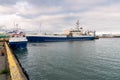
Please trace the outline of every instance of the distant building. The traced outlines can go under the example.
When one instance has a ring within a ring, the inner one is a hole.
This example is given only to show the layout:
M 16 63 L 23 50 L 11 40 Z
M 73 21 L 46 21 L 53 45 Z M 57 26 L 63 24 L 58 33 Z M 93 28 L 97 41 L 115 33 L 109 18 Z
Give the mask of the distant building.
M 105 38 L 112 38 L 114 36 L 111 34 L 102 34 L 102 36 L 100 37 Z
M 120 38 L 120 34 L 114 34 L 113 37 L 116 38 Z

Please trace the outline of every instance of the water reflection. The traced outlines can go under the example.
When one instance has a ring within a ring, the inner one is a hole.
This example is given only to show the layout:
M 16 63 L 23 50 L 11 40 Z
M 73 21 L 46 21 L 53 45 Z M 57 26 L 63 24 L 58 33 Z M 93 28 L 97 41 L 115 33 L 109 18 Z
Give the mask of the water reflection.
M 17 49 L 13 51 L 15 54 L 22 54 L 20 55 L 24 54 L 27 54 L 28 53 L 28 49 L 26 48 L 24 49 Z
M 47 46 L 45 44 L 41 43 L 29 43 L 28 46 L 32 46 L 36 47 L 41 46 Z
M 13 51 L 15 54 L 15 56 L 16 54 L 19 59 L 24 58 L 28 55 L 28 49 L 26 48 L 24 49 L 18 49 Z

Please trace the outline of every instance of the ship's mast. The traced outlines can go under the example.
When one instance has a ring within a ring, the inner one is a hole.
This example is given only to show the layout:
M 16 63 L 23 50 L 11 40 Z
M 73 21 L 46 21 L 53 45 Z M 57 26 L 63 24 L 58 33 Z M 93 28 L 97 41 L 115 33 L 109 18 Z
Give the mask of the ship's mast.
M 76 28 L 79 32 L 79 23 L 80 25 L 79 20 L 77 20 L 76 24 Z
M 40 24 L 39 33 L 41 33 L 41 22 Z
M 17 30 L 18 30 L 18 28 L 19 24 L 16 24 L 14 21 L 14 29 Z

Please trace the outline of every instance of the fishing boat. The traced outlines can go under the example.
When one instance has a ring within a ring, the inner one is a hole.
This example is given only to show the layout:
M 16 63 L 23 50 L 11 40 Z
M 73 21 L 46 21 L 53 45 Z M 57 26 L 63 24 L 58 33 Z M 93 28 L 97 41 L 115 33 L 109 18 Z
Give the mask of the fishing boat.
M 95 31 L 84 31 L 82 27 L 79 27 L 79 19 L 76 24 L 76 28 L 74 29 L 69 30 L 67 31 L 63 34 L 43 34 L 35 35 L 37 34 L 33 35 L 35 34 L 31 35 L 28 35 L 26 36 L 29 42 L 54 42 L 69 41 L 79 41 L 90 40 L 94 40 L 95 38 Z
M 27 43 L 28 41 L 26 37 L 24 32 L 17 30 L 13 30 L 15 31 L 9 32 L 9 44 L 12 49 L 25 49 L 27 47 Z
M 9 40 L 9 36 L 8 33 L 7 35 L 5 31 L 1 32 L 0 30 L 0 42 L 3 41 L 8 41 Z

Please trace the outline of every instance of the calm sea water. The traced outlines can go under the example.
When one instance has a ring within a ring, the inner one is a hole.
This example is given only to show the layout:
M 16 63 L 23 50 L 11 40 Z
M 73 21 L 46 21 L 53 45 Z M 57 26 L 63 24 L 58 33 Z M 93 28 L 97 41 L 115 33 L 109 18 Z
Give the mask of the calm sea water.
M 102 39 L 91 41 L 87 41 L 61 42 L 43 43 L 29 43 L 27 49 L 28 50 L 15 51 L 22 65 L 28 73 L 30 80 L 120 80 L 120 39 L 118 38 L 113 38 L 108 39 Z

